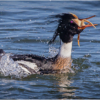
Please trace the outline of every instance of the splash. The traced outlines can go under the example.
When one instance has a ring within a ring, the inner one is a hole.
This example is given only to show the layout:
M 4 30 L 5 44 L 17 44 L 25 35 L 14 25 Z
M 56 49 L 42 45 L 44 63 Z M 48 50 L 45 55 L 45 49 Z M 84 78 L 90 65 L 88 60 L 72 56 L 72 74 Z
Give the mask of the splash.
M 30 74 L 26 72 L 25 72 L 19 64 L 12 59 L 10 58 L 11 54 L 5 54 L 1 57 L 0 64 L 0 73 L 5 76 L 11 76 L 13 78 L 14 77 L 15 78 L 19 78 L 26 77 Z
M 50 57 L 53 57 L 57 55 L 59 51 L 59 49 L 54 48 L 56 47 L 50 46 L 49 49 Z

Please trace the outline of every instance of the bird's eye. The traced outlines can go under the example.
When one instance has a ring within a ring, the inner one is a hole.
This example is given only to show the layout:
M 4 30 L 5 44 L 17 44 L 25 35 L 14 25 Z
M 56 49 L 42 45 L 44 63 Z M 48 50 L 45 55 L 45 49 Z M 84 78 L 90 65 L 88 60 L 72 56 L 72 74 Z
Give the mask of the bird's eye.
M 73 23 L 72 19 L 70 22 L 71 23 Z

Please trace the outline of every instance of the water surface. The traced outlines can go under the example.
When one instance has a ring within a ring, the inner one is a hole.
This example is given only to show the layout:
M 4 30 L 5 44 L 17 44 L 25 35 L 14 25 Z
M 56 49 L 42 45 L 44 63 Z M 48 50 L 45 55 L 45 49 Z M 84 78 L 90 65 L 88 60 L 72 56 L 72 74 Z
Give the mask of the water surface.
M 12 1 L 6 2 L 0 1 L 0 48 L 4 50 L 4 51 L 8 53 L 21 54 L 34 54 L 43 55 L 47 57 L 51 55 L 49 52 L 50 48 L 48 44 L 47 45 L 48 42 L 52 37 L 58 24 L 58 18 L 52 17 L 55 15 L 63 13 L 70 13 L 68 12 L 74 13 L 80 17 L 80 18 L 84 18 L 89 17 L 93 15 L 97 16 L 89 20 L 92 22 L 98 24 L 98 25 L 95 29 L 91 27 L 86 29 L 81 33 L 80 42 L 80 47 L 78 47 L 77 42 L 77 36 L 75 36 L 73 41 L 72 56 L 73 62 L 72 67 L 77 66 L 77 70 L 76 70 L 72 73 L 60 75 L 32 75 L 25 78 L 19 79 L 13 79 L 10 77 L 5 77 L 1 75 L 0 78 L 0 99 L 14 98 L 23 99 L 42 99 L 47 98 L 45 99 L 78 98 L 100 98 L 100 38 L 99 40 L 100 34 L 100 2 L 98 1 L 93 2 L 93 1 L 61 1 L 54 2 L 52 1 L 37 1 L 39 2 L 33 1 L 21 1 L 23 2 L 18 1 L 14 2 Z M 52 45 L 52 47 L 55 47 L 57 51 L 59 48 L 59 38 L 57 38 L 55 44 Z

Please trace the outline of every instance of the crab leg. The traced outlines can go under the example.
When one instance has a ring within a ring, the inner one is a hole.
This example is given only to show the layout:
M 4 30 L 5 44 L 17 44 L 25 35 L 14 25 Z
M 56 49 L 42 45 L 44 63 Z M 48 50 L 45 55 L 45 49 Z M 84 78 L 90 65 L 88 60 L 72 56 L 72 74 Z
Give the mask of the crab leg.
M 80 46 L 80 41 L 79 43 L 80 38 L 80 34 L 78 34 L 78 38 L 77 39 L 79 48 Z

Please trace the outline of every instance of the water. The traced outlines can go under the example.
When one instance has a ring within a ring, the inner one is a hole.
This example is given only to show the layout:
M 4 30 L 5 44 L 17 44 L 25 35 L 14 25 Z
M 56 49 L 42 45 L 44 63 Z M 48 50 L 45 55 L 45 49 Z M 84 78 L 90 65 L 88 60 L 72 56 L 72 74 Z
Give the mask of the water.
M 59 75 L 32 75 L 25 78 L 20 78 L 22 79 L 17 78 L 7 77 L 0 75 L 0 99 L 5 99 L 9 98 L 16 99 L 14 98 L 23 99 L 45 99 L 43 98 L 49 99 L 53 99 L 80 98 L 100 98 L 100 43 L 100 38 L 99 40 L 100 34 L 100 2 L 98 1 L 92 2 L 94 1 L 65 1 L 62 2 L 60 1 L 55 2 L 51 1 L 37 1 L 39 2 L 31 1 L 26 1 L 6 2 L 0 1 L 0 48 L 4 49 L 4 51 L 8 53 L 21 54 L 36 54 L 46 56 L 46 57 L 51 56 L 50 52 L 51 48 L 47 43 L 51 38 L 57 27 L 58 23 L 57 21 L 58 19 L 54 17 L 53 16 L 58 14 L 72 12 L 70 13 L 74 13 L 77 15 L 81 18 L 84 18 L 89 17 L 93 15 L 97 16 L 89 20 L 98 25 L 95 29 L 91 27 L 86 29 L 81 33 L 80 42 L 80 47 L 78 47 L 77 42 L 77 36 L 74 37 L 73 43 L 72 56 L 73 61 L 72 68 L 76 67 L 74 73 L 71 73 Z M 57 38 L 55 43 L 52 47 L 54 51 L 59 49 L 59 38 Z

